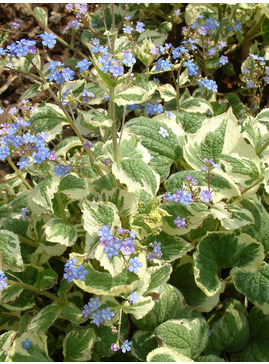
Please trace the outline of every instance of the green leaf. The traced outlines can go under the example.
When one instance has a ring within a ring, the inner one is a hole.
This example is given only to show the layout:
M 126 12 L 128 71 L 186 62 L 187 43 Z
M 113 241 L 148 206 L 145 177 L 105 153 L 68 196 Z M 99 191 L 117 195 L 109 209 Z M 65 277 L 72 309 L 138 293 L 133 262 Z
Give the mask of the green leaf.
M 144 251 L 138 255 L 140 261 L 144 265 L 139 270 L 138 274 L 132 273 L 127 271 L 125 268 L 120 274 L 113 278 L 110 273 L 97 271 L 93 266 L 89 263 L 84 264 L 85 267 L 88 271 L 85 281 L 75 280 L 74 283 L 81 289 L 86 292 L 92 293 L 98 295 L 103 295 L 118 296 L 128 294 L 132 291 L 136 289 L 145 276 L 146 266 L 146 255 Z M 75 257 L 77 261 L 77 264 L 83 264 L 85 256 L 86 255 L 81 255 L 72 253 L 69 258 Z
M 43 8 L 39 7 L 35 7 L 33 10 L 33 11 L 41 22 L 46 26 L 48 26 L 48 17 L 47 13 Z
M 237 236 L 233 233 L 223 232 L 217 232 L 215 233 L 208 233 L 208 235 L 201 240 L 197 247 L 197 251 L 193 254 L 194 260 L 194 273 L 196 283 L 207 296 L 212 296 L 224 288 L 224 282 L 220 280 L 217 273 L 220 268 L 239 267 L 249 270 L 257 268 L 260 264 L 264 256 L 263 251 L 263 247 L 248 235 L 244 234 Z
M 110 190 L 103 189 L 101 192 L 101 200 L 104 202 L 108 201 L 112 203 L 117 207 L 119 214 L 119 216 L 128 216 L 135 212 L 138 208 L 138 202 L 135 196 L 125 190 L 124 190 L 120 188 L 116 187 Z
M 144 331 L 138 330 L 140 331 L 136 331 L 131 340 L 132 342 L 131 350 L 131 354 L 135 356 L 139 361 L 146 361 L 147 356 L 150 352 L 158 347 L 158 344 L 154 334 L 150 332 Z
M 62 88 L 61 91 L 61 95 L 65 95 L 63 94 L 69 89 L 70 94 L 72 94 L 76 97 L 79 97 L 83 92 L 85 88 L 85 81 L 83 80 L 76 80 L 74 81 L 68 81 L 64 83 Z M 58 97 L 60 96 L 58 95 L 57 95 Z
M 7 361 L 12 362 L 48 362 L 52 360 L 48 357 L 47 341 L 47 337 L 48 336 L 30 332 L 21 334 L 21 336 L 15 339 L 12 346 L 9 351 Z M 32 341 L 30 349 L 23 349 L 22 342 L 27 338 Z
M 168 84 L 166 84 L 158 86 L 158 90 L 162 99 L 166 102 L 168 102 L 176 98 L 176 91 L 172 85 Z
M 240 196 L 240 192 L 238 188 L 234 182 L 229 176 L 229 175 L 221 170 L 214 168 L 213 171 L 213 175 L 210 181 L 210 186 L 213 191 L 212 194 L 214 203 L 220 201 L 224 198 L 229 199 L 235 196 Z M 190 176 L 197 180 L 197 187 L 201 187 L 201 190 L 208 189 L 208 184 L 205 178 L 205 174 L 201 171 L 189 170 L 187 171 L 182 171 L 172 174 L 168 179 L 168 184 L 167 188 L 170 193 L 175 193 L 176 191 L 184 186 L 186 176 Z
M 115 103 L 119 106 L 124 106 L 134 104 L 140 104 L 145 102 L 150 99 L 154 92 L 154 88 L 151 92 L 147 92 L 144 88 L 137 86 L 131 86 L 126 90 L 116 93 L 115 97 L 114 98 Z M 156 90 L 157 86 L 156 84 L 157 83 L 153 82 L 151 83 L 154 84 Z
M 264 250 L 265 254 L 269 254 L 269 216 L 267 212 L 262 204 L 257 197 L 253 198 L 250 198 L 242 200 L 241 203 L 243 207 L 249 210 L 252 214 L 255 220 L 253 224 L 251 223 L 241 229 L 245 233 L 249 234 L 253 238 L 264 246 Z
M 248 361 L 249 362 L 265 362 L 269 361 L 268 344 L 269 346 L 269 316 L 264 314 L 261 310 L 256 307 L 253 307 L 250 312 L 249 316 L 250 330 L 252 338 L 251 340 L 242 352 L 240 356 L 240 360 L 244 362 Z
M 256 154 L 254 148 L 245 141 L 241 132 L 241 128 L 238 124 L 237 120 L 229 108 L 228 112 L 204 121 L 199 133 L 188 136 L 188 142 L 184 149 L 184 157 L 189 165 L 195 169 L 199 169 L 204 163 L 204 158 L 211 159 L 216 163 L 223 161 L 227 173 L 239 183 L 237 179 L 243 182 L 246 180 L 245 174 L 251 172 L 252 176 L 254 174 L 255 178 L 259 176 L 258 172 L 259 168 L 254 166 L 255 163 L 258 167 L 260 164 L 259 159 Z M 238 161 L 239 164 L 237 169 L 230 163 Z M 242 163 L 245 167 L 242 171 L 240 170 Z M 258 170 L 255 173 L 254 169 Z
M 150 273 L 150 283 L 146 293 L 148 294 L 153 292 L 157 293 L 161 293 L 163 289 L 164 286 L 168 280 L 171 274 L 172 270 L 172 268 L 170 264 L 163 264 L 165 265 L 154 267 L 149 267 L 147 270 L 148 273 Z
M 159 347 L 159 348 L 152 350 L 147 356 L 146 361 L 149 362 L 193 362 L 193 360 L 180 353 L 176 350 L 166 347 Z
M 147 148 L 150 153 L 154 152 L 155 157 L 157 155 L 163 156 L 171 160 L 170 163 L 171 164 L 176 160 L 180 158 L 182 154 L 182 146 L 183 140 L 176 135 L 172 129 L 162 122 L 149 118 L 143 117 L 139 117 L 130 120 L 125 127 L 125 133 L 133 134 L 138 136 L 143 146 Z M 161 127 L 165 128 L 169 133 L 169 137 L 165 138 L 161 137 L 158 132 Z
M 56 176 L 52 176 L 54 177 L 49 177 L 40 182 L 35 187 L 29 194 L 28 197 L 28 204 L 31 209 L 31 210 L 37 214 L 42 214 L 42 213 L 47 211 L 48 210 L 52 212 L 53 212 L 53 205 L 52 201 L 56 192 L 57 192 L 59 183 L 60 182 L 60 178 Z
M 188 306 L 184 302 L 184 298 L 181 293 L 178 289 L 168 284 L 165 284 L 161 294 L 154 298 L 154 306 L 152 310 L 145 315 L 142 319 L 138 320 L 133 316 L 132 319 L 137 327 L 142 330 L 152 331 L 158 326 L 167 320 L 184 318 L 191 317 L 191 312 Z
M 42 290 L 48 289 L 55 285 L 57 283 L 58 275 L 54 270 L 47 268 L 37 274 L 37 279 L 36 284 L 39 289 Z
M 84 316 L 83 318 L 82 312 L 74 303 L 70 302 L 68 302 L 63 308 L 62 314 L 67 320 L 77 324 L 80 324 L 83 320 L 84 322 Z
M 180 261 L 180 263 L 173 267 L 173 272 L 171 278 L 169 282 L 178 288 L 182 293 L 188 305 L 197 310 L 203 312 L 209 312 L 218 304 L 219 300 L 220 294 L 224 292 L 224 288 L 213 296 L 209 297 L 198 287 L 195 281 L 193 269 L 193 261 L 192 257 L 185 255 Z
M 16 272 L 20 272 L 24 270 L 23 262 L 22 260 L 20 248 L 20 242 L 17 235 L 10 231 L 6 230 L 2 230 L 0 236 L 0 253 L 2 254 L 2 258 L 3 270 L 9 270 Z
M 219 357 L 215 355 L 204 355 L 206 356 L 201 356 L 197 357 L 195 361 L 198 362 L 225 362 L 225 360 L 224 359 Z
M 145 316 L 149 311 L 151 311 L 154 306 L 154 303 L 151 297 L 140 297 L 140 300 L 136 302 L 137 303 L 131 305 L 127 302 L 124 303 L 123 307 L 123 311 L 124 313 L 133 315 L 134 318 L 138 320 Z
M 63 126 L 68 124 L 68 120 L 63 112 L 57 105 L 48 103 L 41 107 L 36 109 L 32 114 L 29 122 L 31 122 L 36 135 L 41 132 L 44 132 L 50 136 L 45 140 L 49 141 L 55 138 L 55 136 L 61 132 Z
M 51 305 L 47 306 L 39 311 L 39 313 L 31 320 L 30 324 L 27 329 L 27 333 L 32 331 L 36 333 L 42 332 L 48 329 L 59 316 L 62 310 L 62 308 L 59 304 L 53 303 Z
M 125 261 L 123 257 L 119 254 L 119 256 L 113 256 L 112 258 L 108 258 L 106 253 L 104 252 L 104 248 L 103 246 L 99 244 L 95 250 L 94 257 L 101 263 L 99 264 L 113 276 L 111 277 L 115 277 L 122 272 L 125 267 Z
M 82 203 L 83 222 L 83 226 L 86 231 L 91 235 L 97 234 L 99 229 L 104 225 L 110 225 L 111 229 L 114 225 L 121 226 L 121 224 L 118 216 L 118 212 L 116 206 L 110 202 L 92 202 L 86 201 Z
M 155 45 L 163 45 L 164 42 L 167 37 L 167 34 L 162 34 L 156 30 L 147 30 L 140 34 L 137 40 L 137 42 L 139 45 L 143 43 L 144 39 L 151 39 L 151 40 L 154 44 Z
M 63 353 L 65 360 L 69 362 L 76 361 L 88 361 L 91 359 L 91 355 L 94 342 L 94 330 L 91 328 L 82 328 L 82 326 L 80 330 L 73 330 L 68 333 L 65 338 L 63 342 Z
M 197 132 L 201 127 L 203 123 L 206 118 L 206 115 L 199 112 L 195 112 L 195 113 L 187 111 L 181 111 L 176 114 L 176 118 L 177 122 L 180 122 L 185 132 L 193 134 Z
M 147 164 L 141 160 L 133 158 L 129 158 L 120 162 L 113 163 L 112 167 L 112 171 L 115 177 L 119 179 L 120 183 L 125 184 L 128 188 L 128 192 L 134 192 L 142 189 L 153 196 L 156 194 L 159 187 L 159 178 L 157 174 Z
M 0 303 L 0 304 L 11 303 L 17 300 L 17 299 L 20 295 L 22 293 L 23 289 L 15 286 L 11 286 L 9 285 L 1 292 Z
M 245 313 L 242 305 L 239 301 L 233 300 L 232 302 L 226 305 L 224 312 L 213 315 L 210 319 L 210 325 L 212 332 L 209 338 L 207 346 L 204 351 L 204 354 L 212 354 L 217 355 L 221 354 L 224 350 L 229 353 L 236 352 L 240 351 L 246 346 L 250 339 L 250 332 L 248 320 Z
M 213 110 L 211 105 L 209 102 L 202 98 L 195 98 L 191 97 L 185 100 L 180 104 L 180 108 L 187 111 L 189 113 L 206 113 L 209 109 L 213 114 Z
M 9 331 L 7 332 L 6 332 L 1 335 L 0 336 L 0 362 L 6 362 L 7 356 L 11 346 L 13 340 L 16 334 L 15 331 Z
M 92 127 L 111 127 L 113 123 L 113 120 L 109 119 L 107 113 L 104 109 L 99 108 L 97 109 L 93 109 L 86 112 L 84 111 L 79 111 L 79 117 L 77 120 L 80 125 L 84 128 L 90 130 L 94 128 Z M 82 132 L 83 135 L 89 134 L 86 132 Z
M 193 248 L 193 246 L 185 240 L 178 236 L 171 236 L 162 231 L 157 237 L 155 236 L 151 236 L 144 241 L 143 244 L 146 245 L 155 240 L 161 243 L 161 249 L 162 255 L 160 259 L 157 260 L 168 262 L 171 262 L 179 258 L 180 258 Z
M 269 264 L 265 264 L 257 270 L 248 271 L 238 268 L 232 268 L 231 274 L 233 281 L 238 291 L 244 294 L 251 302 L 257 306 L 262 310 L 264 314 L 269 314 Z
M 160 340 L 162 344 L 176 350 L 180 353 L 188 357 L 195 357 L 201 353 L 204 349 L 207 343 L 208 339 L 209 330 L 208 323 L 204 319 L 198 318 L 193 319 L 168 320 L 156 328 L 155 332 L 156 338 Z
M 75 227 L 64 222 L 62 219 L 58 218 L 52 218 L 46 222 L 45 229 L 46 239 L 47 241 L 62 244 L 60 245 L 70 246 L 74 245 L 77 239 L 77 234 L 76 229 Z

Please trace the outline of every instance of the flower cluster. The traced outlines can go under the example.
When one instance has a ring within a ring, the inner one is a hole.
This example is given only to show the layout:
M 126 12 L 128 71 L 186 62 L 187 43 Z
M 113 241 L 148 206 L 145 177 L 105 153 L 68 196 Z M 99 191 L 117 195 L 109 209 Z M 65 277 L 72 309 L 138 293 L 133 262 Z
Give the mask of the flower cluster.
M 8 284 L 6 283 L 7 279 L 7 277 L 6 277 L 4 272 L 1 270 L 0 271 L 0 291 L 4 290 L 2 289 L 6 287 L 7 287 Z
M 67 173 L 71 172 L 71 167 L 70 163 L 69 165 L 64 165 L 60 164 L 54 167 L 55 175 L 57 176 L 64 177 Z
M 131 230 L 129 230 L 118 227 L 114 233 L 113 232 L 109 225 L 105 225 L 99 229 L 98 234 L 100 238 L 100 244 L 104 246 L 104 251 L 109 259 L 120 254 L 124 256 L 129 256 L 135 252 L 136 248 L 135 243 L 136 233 Z M 130 258 L 128 262 L 128 266 L 127 270 L 131 272 L 138 273 L 138 269 L 142 267 L 142 262 L 139 262 L 139 257 L 133 257 L 135 258 Z
M 85 277 L 88 273 L 88 270 L 85 269 L 84 265 L 79 265 L 77 268 L 76 265 L 77 263 L 75 258 L 71 258 L 65 263 L 64 274 L 64 278 L 68 280 L 68 282 L 72 282 L 74 280 L 72 279 L 78 280 L 85 281 Z
M 135 28 L 134 25 L 132 21 L 130 16 L 126 16 L 125 19 L 124 25 L 122 29 L 124 34 L 126 34 L 130 36 L 135 34 L 133 33 L 137 32 L 139 34 L 143 33 L 145 30 L 145 25 L 143 22 L 137 21 Z
M 98 309 L 101 305 L 101 304 L 98 297 L 94 297 L 96 298 L 91 298 L 88 303 L 84 307 L 83 311 L 82 312 L 83 315 L 86 319 L 90 317 L 93 321 L 94 324 L 99 327 L 99 326 L 105 322 L 105 320 L 110 321 L 113 316 L 115 315 L 113 311 L 112 312 L 110 307 L 99 309 Z
M 154 241 L 151 245 L 151 247 L 153 250 L 153 252 L 149 252 L 147 255 L 147 259 L 151 261 L 154 259 L 158 259 L 161 258 L 162 254 L 161 249 L 161 242 Z
M 204 78 L 198 81 L 198 86 L 201 88 L 205 88 L 211 91 L 216 92 L 218 91 L 217 83 L 213 80 L 210 80 L 206 78 Z
M 22 155 L 21 159 L 17 163 L 17 164 L 21 170 L 29 166 L 30 160 L 34 163 L 41 163 L 45 160 L 50 156 L 50 151 L 48 147 L 46 147 L 46 140 L 48 136 L 46 133 L 42 132 L 35 135 L 28 131 L 26 133 L 26 128 L 30 126 L 30 122 L 26 121 L 22 118 L 14 115 L 17 114 L 17 111 L 13 115 L 15 120 L 12 124 L 7 124 L 5 123 L 1 125 L 0 134 L 0 160 L 4 161 L 8 157 L 10 156 L 12 151 L 18 151 Z
M 12 60 L 13 55 L 17 58 L 24 57 L 28 55 L 26 54 L 35 54 L 36 52 L 36 46 L 35 48 L 36 41 L 32 40 L 21 39 L 21 40 L 12 43 L 5 48 L 7 49 L 0 48 L 0 55 L 6 55 L 7 53 L 10 55 L 9 59 Z
M 69 67 L 63 68 L 63 63 L 62 63 L 58 61 L 51 61 L 47 67 L 48 70 L 50 70 L 49 75 L 48 73 L 47 77 L 50 82 L 54 81 L 59 84 L 60 83 L 67 81 L 69 81 L 74 80 L 74 76 L 75 72 Z

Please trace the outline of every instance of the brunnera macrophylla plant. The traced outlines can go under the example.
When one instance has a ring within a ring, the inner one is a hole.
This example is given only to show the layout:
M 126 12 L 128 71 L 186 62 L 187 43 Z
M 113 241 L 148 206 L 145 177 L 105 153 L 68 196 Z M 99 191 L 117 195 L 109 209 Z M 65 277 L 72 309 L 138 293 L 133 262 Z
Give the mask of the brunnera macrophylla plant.
M 268 21 L 267 4 L 148 4 L 103 4 L 88 12 L 87 4 L 65 4 L 65 11 L 74 17 L 59 34 L 49 29 L 48 16 L 42 7 L 24 5 L 40 26 L 40 33 L 33 39 L 22 38 L 10 43 L 7 31 L 1 38 L 1 67 L 6 71 L 26 77 L 33 83 L 21 97 L 17 107 L 8 108 L 8 120 L 0 126 L 0 159 L 14 170 L 1 185 L 0 220 L 0 361 L 99 361 L 108 358 L 112 361 L 268 361 L 269 330 L 269 252 L 268 181 L 269 109 L 262 102 L 268 81 L 268 61 L 267 38 L 252 45 L 246 58 L 242 60 L 237 93 L 219 91 L 219 75 L 235 75 L 236 51 L 261 34 Z M 64 63 L 53 55 L 52 50 L 60 44 L 71 51 L 72 57 Z M 174 41 L 170 34 L 174 26 L 181 27 L 182 39 Z M 47 95 L 39 105 L 34 99 L 42 92 Z M 13 28 L 19 31 L 19 24 L 13 23 Z

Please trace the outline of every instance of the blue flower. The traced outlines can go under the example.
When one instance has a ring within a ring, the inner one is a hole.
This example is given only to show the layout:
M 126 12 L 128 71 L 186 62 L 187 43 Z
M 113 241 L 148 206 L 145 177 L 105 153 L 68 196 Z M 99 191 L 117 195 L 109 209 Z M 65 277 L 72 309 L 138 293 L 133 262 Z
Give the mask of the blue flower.
M 84 306 L 84 311 L 83 309 L 82 313 L 85 318 L 88 318 L 90 315 L 92 311 L 92 308 L 88 305 L 90 304 L 88 304 Z
M 106 243 L 112 239 L 112 235 L 113 233 L 111 229 L 110 230 L 110 225 L 104 225 L 103 227 L 99 229 L 98 234 L 99 238 L 100 236 L 101 243 L 105 244 Z
M 201 201 L 208 202 L 209 202 L 209 201 L 212 197 L 212 195 L 209 190 L 204 190 L 206 191 L 201 191 L 200 193 L 200 197 L 199 197 Z
M 160 128 L 158 132 L 158 134 L 164 138 L 169 137 L 169 133 L 168 132 L 165 128 L 161 127 Z
M 131 34 L 133 30 L 133 28 L 129 26 L 125 26 L 124 28 L 123 26 L 123 32 L 126 34 Z
M 184 62 L 184 67 L 185 65 L 188 69 L 189 76 L 197 75 L 198 67 L 190 60 L 186 61 L 188 62 Z
M 122 352 L 125 353 L 127 352 L 125 351 L 131 351 L 131 349 L 132 341 L 125 340 L 122 346 L 121 347 Z
M 115 77 L 122 76 L 124 73 L 124 67 L 116 64 L 115 62 L 110 68 L 109 70 L 111 74 Z
M 44 46 L 48 46 L 48 48 L 52 49 L 56 43 L 57 36 L 53 35 L 55 34 L 49 33 L 45 31 L 43 35 L 42 33 L 40 36 L 42 39 L 42 43 Z
M 187 225 L 185 221 L 185 218 L 181 218 L 178 216 L 174 221 L 175 225 L 176 223 L 177 228 L 181 228 L 179 227 L 185 228 Z
M 86 71 L 92 63 L 93 62 L 88 61 L 86 58 L 81 61 L 77 63 L 76 68 L 80 68 L 80 73 L 82 73 Z
M 77 268 L 74 268 L 76 267 L 70 265 L 70 266 L 64 268 L 64 272 L 65 272 L 63 276 L 64 276 L 64 278 L 68 280 L 69 283 L 73 281 L 73 279 L 77 279 Z
M 65 82 L 66 81 L 70 81 L 74 79 L 74 71 L 72 70 L 68 67 L 66 69 L 65 67 L 62 71 L 62 76 Z
M 85 269 L 83 265 L 79 265 L 79 266 L 75 272 L 75 279 L 80 279 L 81 281 L 85 281 L 85 275 L 89 274 L 88 273 L 88 270 Z
M 134 291 L 130 293 L 130 295 L 129 300 L 128 300 L 131 305 L 136 303 L 136 302 L 140 300 L 140 297 L 138 296 L 136 291 Z
M 145 27 L 144 23 L 138 21 L 136 25 L 136 26 L 135 30 L 139 33 L 141 33 L 145 31 L 144 27 Z
M 101 305 L 101 304 L 98 297 L 94 297 L 96 298 L 90 298 L 88 305 L 93 309 L 93 311 L 97 310 Z
M 9 148 L 5 146 L 0 146 L 0 160 L 4 161 L 7 158 L 5 157 L 10 155 Z
M 104 251 L 107 255 L 108 258 L 112 258 L 114 256 L 118 256 L 119 253 L 118 250 L 120 247 L 120 246 L 112 241 L 109 241 L 107 246 L 104 247 Z
M 1 270 L 0 271 L 0 291 L 4 290 L 2 289 L 8 286 L 7 282 L 6 284 L 7 278 L 8 277 L 6 277 L 4 272 Z
M 106 307 L 108 308 L 102 309 L 101 314 L 102 318 L 105 320 L 111 320 L 111 316 L 112 317 L 114 316 L 114 312 L 110 310 L 112 309 L 110 307 Z
M 30 349 L 32 342 L 33 341 L 29 340 L 29 338 L 26 338 L 22 343 L 23 348 L 26 349 Z
M 93 322 L 97 327 L 101 326 L 99 325 L 105 322 L 104 321 L 102 318 L 102 314 L 101 310 L 97 310 L 96 313 L 94 313 L 92 314 Z
M 125 66 L 131 67 L 136 63 L 136 59 L 135 59 L 130 51 L 125 51 L 124 53 L 124 57 L 123 61 L 122 61 Z
M 134 257 L 134 258 L 129 259 L 129 262 L 130 266 L 128 267 L 128 271 L 133 272 L 136 274 L 138 273 L 138 269 L 142 267 L 142 262 L 139 262 L 139 258 L 138 257 Z
M 30 159 L 28 158 L 22 157 L 18 163 L 17 161 L 17 164 L 21 170 L 22 169 L 25 167 L 28 167 L 29 165 L 29 163 Z

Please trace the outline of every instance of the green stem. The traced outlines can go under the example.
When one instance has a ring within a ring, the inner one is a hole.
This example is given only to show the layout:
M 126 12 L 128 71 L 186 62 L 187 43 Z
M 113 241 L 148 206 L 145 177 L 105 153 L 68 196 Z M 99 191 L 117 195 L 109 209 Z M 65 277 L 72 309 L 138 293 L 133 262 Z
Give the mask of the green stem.
M 63 219 L 65 223 L 69 224 L 68 220 L 66 216 L 65 209 L 60 195 L 58 191 L 55 195 L 60 209 L 62 218 Z
M 24 283 L 8 280 L 7 279 L 7 284 L 13 286 L 14 286 L 32 291 L 47 297 L 60 304 L 63 304 L 64 302 L 63 300 L 51 293 L 46 291 L 41 291 L 36 287 Z
M 268 141 L 264 143 L 262 147 L 256 152 L 258 156 L 266 149 L 269 144 L 269 138 Z
M 6 158 L 8 162 L 11 166 L 18 176 L 22 181 L 26 187 L 30 190 L 34 190 L 33 189 L 23 176 L 21 172 L 15 165 L 9 157 L 6 157 Z
M 117 138 L 116 122 L 115 109 L 114 95 L 115 89 L 115 85 L 114 82 L 112 86 L 110 86 L 109 103 L 108 116 L 113 122 L 111 132 L 112 136 L 112 140 L 114 153 L 114 160 L 115 162 L 119 161 L 119 154 Z

